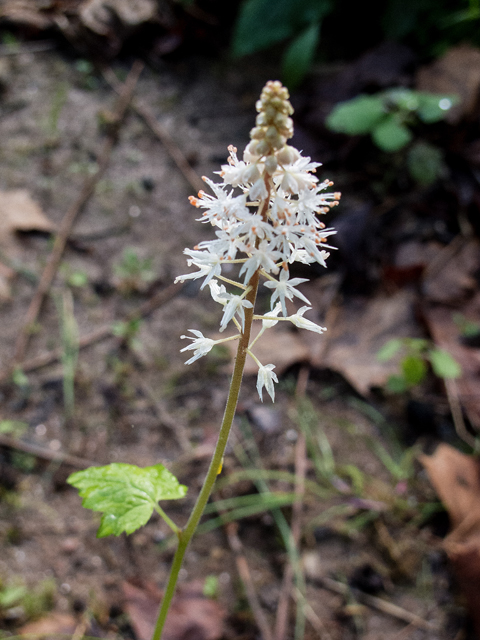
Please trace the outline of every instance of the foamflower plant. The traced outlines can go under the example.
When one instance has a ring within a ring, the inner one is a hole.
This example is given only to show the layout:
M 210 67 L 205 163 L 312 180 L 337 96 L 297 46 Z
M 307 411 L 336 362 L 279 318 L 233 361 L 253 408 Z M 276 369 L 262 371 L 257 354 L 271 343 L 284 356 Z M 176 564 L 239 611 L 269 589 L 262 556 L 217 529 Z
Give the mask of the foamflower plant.
M 339 203 L 340 193 L 328 191 L 333 184 L 328 179 L 320 182 L 315 173 L 320 164 L 312 161 L 287 142 L 293 135 L 292 109 L 287 89 L 278 82 L 271 81 L 266 84 L 257 103 L 256 125 L 250 132 L 250 140 L 240 160 L 235 148 L 230 145 L 228 161 L 219 171 L 220 183 L 203 178 L 212 193 L 201 192 L 189 202 L 202 212 L 199 220 L 214 227 L 215 237 L 185 251 L 188 266 L 195 270 L 177 277 L 176 282 L 202 279 L 201 289 L 208 289 L 213 300 L 223 307 L 219 332 L 232 329 L 233 334 L 216 340 L 204 336 L 198 329 L 189 329 L 190 335 L 180 337 L 191 342 L 180 351 L 189 353 L 188 366 L 210 352 L 214 345 L 234 340 L 239 342 L 226 407 L 215 450 L 201 490 L 186 526 L 180 529 L 159 506 L 159 500 L 182 498 L 187 489 L 160 464 L 141 469 L 132 465 L 118 464 L 92 468 L 73 474 L 68 481 L 80 490 L 84 506 L 103 512 L 99 536 L 132 532 L 148 520 L 155 509 L 178 536 L 178 544 L 152 640 L 160 640 L 186 550 L 195 531 L 222 467 L 224 454 L 236 410 L 246 358 L 251 357 L 258 367 L 257 390 L 262 402 L 264 389 L 274 401 L 276 383 L 275 364 L 260 362 L 254 351 L 255 344 L 265 332 L 281 321 L 288 322 L 299 328 L 322 334 L 325 329 L 303 316 L 311 309 L 309 301 L 297 287 L 308 280 L 290 276 L 290 267 L 295 261 L 305 264 L 318 263 L 325 267 L 329 249 L 328 238 L 336 232 L 318 218 Z M 264 314 L 255 314 L 255 303 L 259 286 L 264 286 L 271 294 L 271 310 Z M 286 302 L 295 298 L 305 303 L 294 315 L 288 315 Z M 224 276 L 226 265 L 230 276 L 231 265 L 237 265 L 238 280 Z M 252 323 L 259 321 L 262 325 L 255 339 L 251 340 Z

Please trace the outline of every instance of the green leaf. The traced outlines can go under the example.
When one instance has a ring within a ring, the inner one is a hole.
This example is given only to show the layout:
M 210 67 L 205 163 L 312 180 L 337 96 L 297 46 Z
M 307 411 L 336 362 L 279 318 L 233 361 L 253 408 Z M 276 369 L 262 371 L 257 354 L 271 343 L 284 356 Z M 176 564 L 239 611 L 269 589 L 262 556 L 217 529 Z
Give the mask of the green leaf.
M 67 482 L 79 490 L 79 494 L 83 499 L 82 506 L 103 513 L 97 537 L 104 537 L 112 534 L 117 536 L 124 532 L 130 534 L 148 521 L 159 500 L 180 499 L 186 494 L 187 487 L 183 485 L 161 464 L 143 468 L 128 464 L 114 463 L 101 467 L 91 467 L 83 471 L 76 472 L 69 476 Z
M 390 114 L 381 122 L 375 126 L 372 132 L 372 138 L 377 146 L 384 151 L 389 152 L 395 152 L 406 146 L 411 140 L 413 136 L 409 129 L 402 123 L 398 119 L 395 114 Z
M 415 355 L 408 355 L 402 360 L 401 367 L 405 380 L 409 386 L 412 386 L 420 383 L 425 379 L 427 372 L 427 367 L 425 361 L 421 358 Z
M 18 602 L 24 598 L 27 593 L 27 589 L 23 586 L 19 585 L 15 586 L 6 587 L 0 591 L 0 608 L 7 609 L 18 603 Z
M 393 393 L 401 393 L 405 392 L 408 388 L 407 382 L 403 376 L 397 375 L 391 375 L 388 379 L 386 387 L 387 387 L 387 390 Z
M 274 44 L 293 36 L 310 24 L 319 22 L 332 8 L 332 0 L 277 0 L 273 2 L 269 0 L 247 0 L 242 5 L 235 25 L 232 43 L 232 52 L 235 57 L 241 57 L 267 48 Z
M 319 38 L 320 24 L 318 23 L 310 26 L 301 33 L 293 40 L 284 54 L 282 64 L 282 74 L 284 82 L 290 90 L 294 89 L 301 82 L 311 66 Z
M 13 420 L 0 420 L 0 434 L 11 434 L 16 437 L 20 437 L 28 428 L 28 424 L 24 422 Z
M 441 349 L 435 348 L 430 351 L 429 352 L 428 356 L 434 372 L 438 377 L 445 379 L 455 379 L 460 377 L 462 373 L 461 367 L 453 357 L 447 352 Z
M 403 340 L 400 338 L 395 338 L 386 342 L 377 353 L 377 359 L 381 362 L 385 362 L 389 360 L 400 350 L 403 345 Z
M 377 126 L 386 118 L 386 114 L 382 97 L 376 96 L 371 96 L 361 95 L 351 100 L 337 104 L 326 119 L 326 126 L 333 131 L 350 135 L 358 135 L 370 133 Z
M 418 118 L 426 123 L 432 123 L 437 122 L 445 118 L 448 113 L 453 106 L 458 103 L 459 97 L 455 95 L 439 95 L 422 92 L 416 92 L 419 100 L 419 107 L 417 111 Z
M 412 178 L 421 186 L 428 186 L 434 183 L 440 176 L 444 167 L 442 150 L 426 142 L 419 141 L 410 147 L 407 157 L 407 167 Z

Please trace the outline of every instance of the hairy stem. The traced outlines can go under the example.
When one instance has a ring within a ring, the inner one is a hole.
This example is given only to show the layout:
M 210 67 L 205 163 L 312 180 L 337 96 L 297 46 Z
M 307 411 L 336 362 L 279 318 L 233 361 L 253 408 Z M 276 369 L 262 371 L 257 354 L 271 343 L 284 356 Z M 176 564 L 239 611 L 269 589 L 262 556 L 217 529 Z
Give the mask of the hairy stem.
M 255 302 L 259 281 L 259 270 L 257 270 L 250 279 L 246 299 L 252 303 L 252 308 L 245 308 L 245 328 L 240 337 L 235 362 L 227 403 L 215 450 L 203 485 L 187 524 L 184 529 L 178 532 L 179 543 L 173 561 L 167 585 L 153 635 L 151 640 L 160 640 L 162 632 L 170 606 L 175 591 L 179 573 L 187 547 L 194 534 L 214 486 L 217 476 L 221 470 L 223 458 L 237 405 L 250 338 Z

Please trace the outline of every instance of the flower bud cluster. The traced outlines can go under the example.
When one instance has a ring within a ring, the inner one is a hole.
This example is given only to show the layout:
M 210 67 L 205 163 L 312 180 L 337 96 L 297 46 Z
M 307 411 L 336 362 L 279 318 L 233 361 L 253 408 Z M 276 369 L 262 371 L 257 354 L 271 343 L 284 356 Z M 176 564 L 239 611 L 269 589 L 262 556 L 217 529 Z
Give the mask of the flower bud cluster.
M 319 220 L 318 215 L 327 213 L 340 200 L 340 194 L 325 191 L 334 184 L 328 180 L 320 182 L 314 174 L 319 164 L 312 161 L 286 142 L 293 136 L 292 108 L 287 89 L 278 82 L 267 82 L 256 105 L 258 115 L 242 160 L 238 159 L 236 149 L 230 145 L 228 162 L 219 173 L 224 183 L 215 183 L 207 178 L 203 178 L 212 191 L 213 195 L 200 191 L 197 197 L 191 197 L 190 202 L 196 207 L 204 210 L 200 220 L 216 228 L 216 239 L 201 242 L 193 249 L 185 249 L 188 266 L 195 266 L 199 270 L 178 277 L 175 281 L 203 278 L 202 288 L 209 286 L 212 297 L 225 307 L 220 329 L 224 330 L 231 320 L 243 332 L 245 308 L 251 308 L 251 304 L 245 297 L 252 277 L 258 270 L 265 280 L 264 286 L 271 291 L 271 312 L 265 316 L 253 316 L 263 322 L 261 333 L 281 320 L 288 321 L 299 327 L 320 333 L 325 330 L 302 316 L 311 307 L 305 306 L 292 316 L 287 316 L 286 301 L 296 297 L 310 305 L 308 299 L 295 287 L 307 280 L 303 278 L 290 278 L 289 265 L 296 261 L 308 264 L 316 262 L 324 266 L 329 255 L 327 238 L 336 232 Z M 204 337 L 200 332 L 192 331 L 197 338 L 188 337 L 194 342 L 182 350 L 194 350 L 194 355 L 187 361 L 188 365 L 207 353 L 216 343 L 236 338 L 241 334 L 215 342 Z M 259 366 L 258 389 L 261 398 L 263 385 L 274 399 L 273 381 L 277 381 L 273 371 L 274 365 L 262 365 L 251 351 L 252 343 L 248 352 Z M 240 264 L 239 275 L 244 283 L 230 280 L 221 274 L 224 264 Z M 244 292 L 238 295 L 227 292 L 224 285 L 218 285 L 218 279 L 233 285 Z

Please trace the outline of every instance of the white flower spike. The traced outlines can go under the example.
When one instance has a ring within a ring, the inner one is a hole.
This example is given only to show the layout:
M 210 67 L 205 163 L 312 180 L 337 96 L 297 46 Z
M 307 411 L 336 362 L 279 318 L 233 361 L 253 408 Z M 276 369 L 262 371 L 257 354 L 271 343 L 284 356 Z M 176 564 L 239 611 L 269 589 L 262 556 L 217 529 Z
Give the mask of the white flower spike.
M 176 281 L 203 278 L 202 289 L 208 284 L 213 299 L 224 307 L 219 331 L 225 330 L 231 321 L 247 336 L 246 318 L 262 321 L 262 328 L 247 350 L 259 367 L 257 389 L 261 400 L 263 388 L 274 400 L 274 382 L 278 381 L 272 365 L 263 366 L 249 349 L 263 334 L 280 320 L 289 321 L 298 327 L 321 334 L 325 329 L 302 316 L 311 306 L 303 306 L 296 314 L 287 316 L 286 301 L 297 298 L 309 305 L 309 301 L 296 287 L 308 279 L 290 277 L 290 265 L 297 261 L 307 266 L 315 262 L 325 267 L 329 249 L 328 238 L 336 232 L 324 224 L 319 218 L 339 203 L 340 193 L 326 191 L 334 184 L 328 180 L 319 181 L 315 172 L 321 165 L 286 143 L 293 135 L 292 109 L 287 89 L 278 82 L 267 82 L 256 105 L 258 113 L 255 126 L 250 133 L 251 140 L 243 154 L 243 160 L 239 160 L 236 149 L 230 145 L 228 163 L 223 165 L 219 174 L 223 181 L 219 183 L 203 178 L 214 195 L 201 191 L 189 201 L 204 212 L 199 221 L 211 224 L 216 229 L 213 240 L 202 241 L 193 249 L 185 249 L 188 265 L 196 267 L 197 271 L 177 277 Z M 257 288 L 259 276 L 265 279 L 264 286 L 271 290 L 270 313 L 253 316 L 253 282 Z M 194 350 L 194 355 L 186 363 L 191 363 L 210 351 L 215 341 L 205 338 L 199 331 L 193 331 L 192 343 L 181 351 Z M 239 265 L 238 276 L 243 282 L 224 277 L 221 270 L 227 265 Z M 242 290 L 231 293 L 218 280 Z M 239 337 L 234 335 L 219 342 Z

